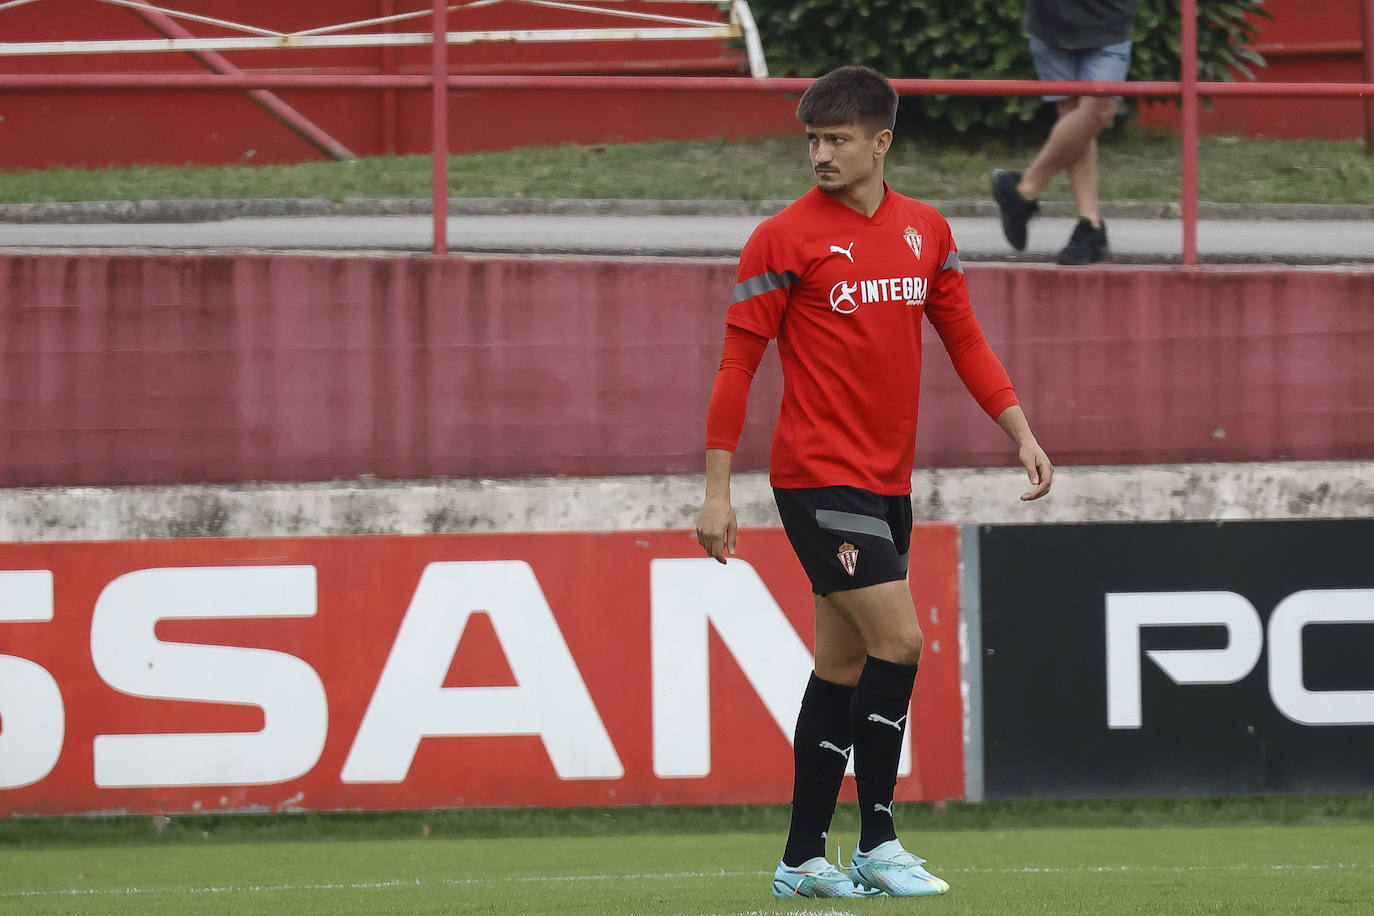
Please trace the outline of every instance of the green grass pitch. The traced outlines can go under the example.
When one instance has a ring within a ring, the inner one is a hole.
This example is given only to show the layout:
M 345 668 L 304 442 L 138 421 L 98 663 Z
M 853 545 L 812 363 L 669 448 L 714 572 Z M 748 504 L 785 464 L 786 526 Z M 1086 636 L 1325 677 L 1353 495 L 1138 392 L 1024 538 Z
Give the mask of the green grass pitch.
M 652 914 L 743 916 L 797 911 L 832 915 L 916 911 L 964 914 L 1369 914 L 1374 896 L 1374 823 L 1365 819 L 1311 823 L 1233 823 L 1227 826 L 1142 825 L 1133 826 L 913 827 L 899 824 L 909 845 L 953 886 L 945 897 L 914 900 L 774 901 L 768 880 L 782 844 L 776 812 L 757 819 L 768 832 L 742 832 L 732 820 L 705 825 L 692 814 L 681 819 L 698 831 L 673 833 L 674 814 L 666 811 L 640 832 L 560 827 L 541 837 L 519 822 L 503 837 L 499 824 L 435 817 L 361 822 L 345 832 L 266 827 L 223 832 L 184 826 L 177 837 L 102 836 L 88 826 L 77 843 L 51 833 L 51 827 L 11 822 L 0 835 L 0 911 L 9 914 L 345 914 Z

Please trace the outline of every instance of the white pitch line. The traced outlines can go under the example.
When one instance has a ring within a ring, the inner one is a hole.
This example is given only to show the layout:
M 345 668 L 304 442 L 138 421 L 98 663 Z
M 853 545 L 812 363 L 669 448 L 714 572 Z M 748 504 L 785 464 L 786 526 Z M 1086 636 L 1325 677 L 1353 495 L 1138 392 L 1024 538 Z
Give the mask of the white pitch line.
M 720 877 L 755 877 L 772 873 L 763 871 L 730 872 L 719 871 L 640 874 L 606 874 L 551 876 L 520 876 L 497 878 L 442 879 L 431 883 L 420 880 L 368 882 L 180 887 L 73 888 L 0 892 L 0 899 L 18 897 L 155 895 L 188 895 L 339 890 L 381 889 L 397 887 L 483 885 L 509 883 L 537 883 L 599 881 L 622 879 L 641 880 Z
M 559 876 L 523 876 L 499 878 L 443 879 L 438 883 L 446 885 L 463 885 L 505 883 L 533 883 L 558 882 L 594 881 L 620 879 L 635 880 L 650 880 L 684 878 L 730 877 L 754 877 L 773 873 L 760 870 L 756 871 L 721 871 L 668 873 L 575 875 Z
M 731 914 L 715 914 L 709 913 L 695 914 L 695 916 L 774 916 L 777 911 L 750 910 Z M 808 910 L 804 911 L 811 916 L 860 916 L 850 911 L 831 910 Z
M 769 875 L 771 871 L 701 871 L 666 873 L 616 874 L 591 874 L 552 876 L 525 876 L 486 878 L 367 882 L 181 887 L 72 888 L 0 892 L 0 899 L 72 896 L 202 895 L 238 893 L 271 893 L 337 890 L 362 890 L 407 887 L 487 885 L 520 883 L 552 883 L 618 880 L 656 880 L 689 878 L 754 877 Z M 1342 870 L 1363 868 L 1359 862 L 1345 863 L 1243 865 L 1141 866 L 1131 865 L 1055 867 L 1022 866 L 997 868 L 959 867 L 938 869 L 945 874 L 1036 874 L 1147 872 L 1303 871 Z M 841 911 L 824 911 L 817 916 L 848 916 Z M 762 911 L 748 911 L 733 916 L 753 916 Z
M 955 873 L 1022 873 L 1026 874 L 1082 872 L 1097 873 L 1139 871 L 1172 872 L 1176 873 L 1194 871 L 1247 871 L 1352 869 L 1361 867 L 1359 863 L 1326 863 L 1311 865 L 1282 864 L 1268 865 L 1204 865 L 1182 866 L 1142 866 L 1130 865 L 1108 866 L 1076 866 L 1071 868 L 1025 866 L 1017 867 L 984 869 L 975 866 L 940 870 Z
M 329 883 L 290 885 L 243 885 L 184 887 L 139 888 L 135 887 L 117 888 L 77 888 L 17 891 L 0 893 L 0 897 L 9 898 L 64 896 L 117 896 L 179 894 L 193 895 L 250 892 L 309 891 L 342 889 L 348 890 L 385 888 L 407 886 L 422 886 L 418 880 L 413 882 L 389 881 L 381 882 Z

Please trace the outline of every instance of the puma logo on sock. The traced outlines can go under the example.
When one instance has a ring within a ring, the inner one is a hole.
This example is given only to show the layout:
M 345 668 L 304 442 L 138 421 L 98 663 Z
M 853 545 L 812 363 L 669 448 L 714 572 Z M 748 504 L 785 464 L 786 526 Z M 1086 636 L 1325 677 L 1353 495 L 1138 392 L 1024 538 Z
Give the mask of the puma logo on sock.
M 909 717 L 906 715 L 901 716 L 898 720 L 894 721 L 886 718 L 876 713 L 872 713 L 867 716 L 868 721 L 889 725 L 900 732 L 904 721 Z
M 875 803 L 873 807 L 875 813 L 881 812 L 886 813 L 889 817 L 893 817 L 892 802 L 891 802 L 886 806 Z
M 852 749 L 852 745 L 848 748 L 841 748 L 831 742 L 822 740 L 818 747 L 831 750 L 835 752 L 847 760 Z

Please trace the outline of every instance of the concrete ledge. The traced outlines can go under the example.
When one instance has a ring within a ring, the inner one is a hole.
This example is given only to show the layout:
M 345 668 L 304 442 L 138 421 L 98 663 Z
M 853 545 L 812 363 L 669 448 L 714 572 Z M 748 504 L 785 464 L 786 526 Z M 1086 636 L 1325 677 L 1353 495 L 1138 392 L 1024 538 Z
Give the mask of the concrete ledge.
M 642 530 L 693 527 L 703 490 L 700 476 L 676 476 L 396 482 L 368 481 L 300 484 L 100 488 L 16 489 L 0 491 L 0 542 L 112 540 L 189 537 L 296 537 L 398 534 Z M 921 521 L 980 524 L 1347 518 L 1374 515 L 1374 461 L 1061 467 L 1050 499 L 1024 504 L 1017 497 L 1028 487 L 1019 469 L 919 471 L 913 478 L 914 515 Z M 765 473 L 737 474 L 733 490 L 745 539 L 748 526 L 779 524 Z

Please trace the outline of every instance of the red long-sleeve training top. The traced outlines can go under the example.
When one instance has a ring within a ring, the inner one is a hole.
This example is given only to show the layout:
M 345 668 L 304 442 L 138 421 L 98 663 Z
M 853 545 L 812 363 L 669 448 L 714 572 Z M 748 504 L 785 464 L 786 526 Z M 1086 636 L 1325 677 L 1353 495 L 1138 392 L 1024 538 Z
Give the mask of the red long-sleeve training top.
M 708 410 L 707 447 L 734 451 L 742 428 L 749 385 L 770 338 L 777 338 L 785 386 L 769 460 L 772 486 L 795 489 L 849 484 L 889 496 L 909 493 L 918 413 L 923 315 L 936 330 L 965 386 L 991 418 L 1018 402 L 1007 373 L 986 340 L 974 314 L 959 257 L 946 220 L 934 207 L 888 190 L 875 215 L 869 218 L 816 189 L 758 226 L 742 251 L 733 298 L 727 313 L 725 347 Z

